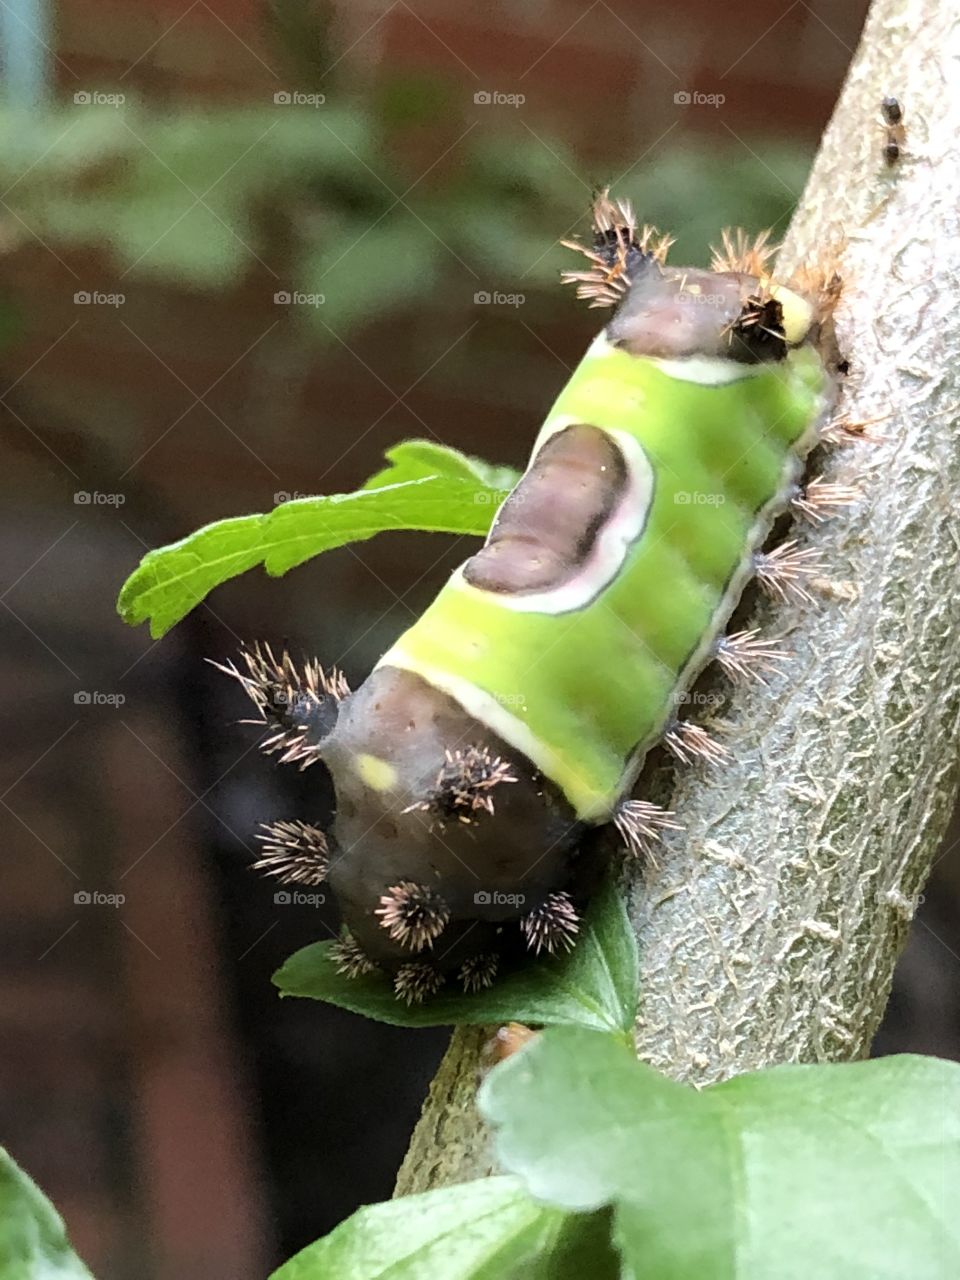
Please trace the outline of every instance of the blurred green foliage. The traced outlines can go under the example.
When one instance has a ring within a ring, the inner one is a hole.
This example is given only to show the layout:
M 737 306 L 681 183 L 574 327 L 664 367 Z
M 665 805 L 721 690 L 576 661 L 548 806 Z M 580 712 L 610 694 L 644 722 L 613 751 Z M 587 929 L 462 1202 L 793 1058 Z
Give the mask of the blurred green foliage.
M 324 305 L 296 307 L 296 315 L 324 339 L 400 307 L 414 308 L 428 295 L 436 306 L 465 306 L 479 288 L 523 292 L 529 300 L 554 283 L 569 256 L 557 243 L 562 236 L 586 231 L 591 188 L 612 181 L 618 194 L 632 197 L 642 219 L 670 229 L 678 238 L 674 259 L 701 261 L 724 223 L 784 228 L 803 181 L 806 157 L 753 140 L 751 151 L 732 139 L 728 149 L 665 141 L 638 165 L 631 156 L 579 158 L 537 118 L 535 133 L 521 121 L 476 108 L 461 84 L 408 69 L 347 87 L 348 57 L 339 62 L 329 9 L 298 0 L 271 0 L 265 12 L 298 93 L 324 99 L 313 107 L 269 100 L 242 108 L 182 105 L 170 111 L 127 98 L 117 104 L 83 100 L 29 115 L 10 108 L 0 114 L 0 182 L 6 190 L 0 230 L 8 249 L 37 239 L 60 253 L 81 245 L 105 249 L 131 279 L 152 277 L 192 289 L 220 290 L 259 270 L 271 288 L 324 296 Z

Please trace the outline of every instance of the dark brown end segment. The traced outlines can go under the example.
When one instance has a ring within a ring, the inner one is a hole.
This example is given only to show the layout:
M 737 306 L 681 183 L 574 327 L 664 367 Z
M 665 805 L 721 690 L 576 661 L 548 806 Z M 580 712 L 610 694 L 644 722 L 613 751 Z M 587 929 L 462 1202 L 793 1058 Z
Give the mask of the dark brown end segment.
M 538 451 L 531 467 L 502 506 L 485 546 L 464 565 L 464 579 L 472 586 L 492 592 L 509 593 L 542 591 L 563 585 L 586 561 L 600 532 L 618 504 L 628 482 L 628 471 L 621 451 L 609 433 L 589 424 L 574 424 L 554 434 Z
M 337 813 L 331 829 L 328 878 L 357 953 L 395 976 L 405 971 L 397 995 L 415 1000 L 427 980 L 408 966 L 425 965 L 443 975 L 457 975 L 469 990 L 486 984 L 496 971 L 497 957 L 526 953 L 528 931 L 521 923 L 535 912 L 538 920 L 559 901 L 569 902 L 566 928 L 572 937 L 578 911 L 603 867 L 600 859 L 581 857 L 581 846 L 590 836 L 558 789 L 536 772 L 530 762 L 465 712 L 457 703 L 411 672 L 385 667 L 376 669 L 360 689 L 343 702 L 337 726 L 324 745 L 324 759 L 330 769 L 337 793 Z M 498 784 L 480 791 L 482 801 L 472 810 L 435 804 L 438 783 L 449 769 L 450 754 L 468 747 L 496 765 Z

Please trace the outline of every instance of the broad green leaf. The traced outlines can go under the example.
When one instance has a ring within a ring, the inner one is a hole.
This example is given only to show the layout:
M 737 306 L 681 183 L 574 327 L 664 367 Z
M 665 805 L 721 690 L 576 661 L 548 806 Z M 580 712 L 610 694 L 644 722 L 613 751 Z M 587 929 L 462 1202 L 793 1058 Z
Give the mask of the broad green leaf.
M 363 489 L 380 488 L 386 485 L 433 475 L 459 479 L 479 481 L 503 497 L 515 486 L 520 477 L 518 472 L 510 467 L 494 465 L 444 445 L 427 440 L 415 439 L 403 442 L 385 452 L 389 465 L 373 475 L 364 485 Z
M 317 998 L 386 1023 L 414 1027 L 456 1024 L 483 1025 L 513 1021 L 529 1024 L 577 1026 L 629 1035 L 637 1002 L 637 948 L 619 890 L 610 882 L 596 896 L 586 916 L 581 937 L 572 953 L 541 959 L 497 981 L 488 991 L 469 995 L 460 992 L 436 996 L 423 1005 L 410 1007 L 397 1000 L 388 979 L 381 974 L 352 979 L 336 972 L 332 941 L 310 945 L 292 955 L 272 979 L 283 995 Z
M 407 483 L 328 497 L 306 498 L 283 503 L 267 517 L 268 537 L 264 562 L 268 574 L 277 576 L 332 547 L 367 539 L 381 532 L 400 529 L 473 535 L 486 534 L 493 519 L 487 486 L 478 481 L 459 481 L 442 477 L 430 476 Z
M 498 1151 L 504 1169 L 522 1176 L 531 1194 L 564 1208 L 583 1211 L 613 1204 L 616 1216 L 615 1236 L 633 1273 L 671 1280 L 709 1275 L 710 1280 L 887 1280 L 937 1280 L 960 1273 L 960 1237 L 955 1208 L 960 1189 L 960 1065 L 908 1056 L 852 1064 L 782 1067 L 742 1076 L 699 1092 L 658 1075 L 613 1038 L 575 1029 L 550 1029 L 489 1075 L 480 1092 L 481 1111 L 499 1128 Z
M 488 531 L 501 495 L 475 474 L 470 476 L 428 475 L 402 483 L 345 494 L 304 498 L 282 503 L 269 513 L 230 518 L 210 524 L 177 542 L 148 552 L 121 590 L 117 607 L 123 620 L 133 626 L 149 618 L 152 638 L 159 638 L 220 584 L 262 563 L 268 574 L 278 576 L 325 550 L 368 539 L 383 531 L 410 530 L 484 536 Z
M 498 1176 L 362 1208 L 327 1236 L 301 1251 L 272 1275 L 271 1280 L 410 1280 L 574 1280 L 589 1275 L 594 1280 L 614 1280 L 619 1273 L 610 1242 L 606 1215 L 572 1215 L 530 1199 L 517 1179 Z
M 40 1190 L 19 1168 L 6 1152 L 0 1147 L 0 1280 L 91 1280 L 90 1273 L 69 1246 L 62 1219 Z

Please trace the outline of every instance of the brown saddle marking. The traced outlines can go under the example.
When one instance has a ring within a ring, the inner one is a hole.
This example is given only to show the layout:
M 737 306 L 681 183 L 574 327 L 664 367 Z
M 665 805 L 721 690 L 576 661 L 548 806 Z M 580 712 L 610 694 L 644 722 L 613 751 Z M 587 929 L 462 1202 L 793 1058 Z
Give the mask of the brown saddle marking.
M 507 594 L 545 591 L 564 585 L 586 562 L 601 530 L 616 508 L 629 480 L 625 459 L 615 440 L 600 428 L 587 424 L 573 424 L 552 435 L 538 451 L 532 465 L 500 509 L 485 546 L 464 565 L 463 576 L 468 584 L 482 590 Z

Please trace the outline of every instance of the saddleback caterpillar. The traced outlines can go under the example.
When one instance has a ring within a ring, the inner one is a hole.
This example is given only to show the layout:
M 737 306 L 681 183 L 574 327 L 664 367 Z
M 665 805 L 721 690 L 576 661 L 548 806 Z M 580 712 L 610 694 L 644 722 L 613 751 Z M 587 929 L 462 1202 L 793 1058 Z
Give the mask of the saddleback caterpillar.
M 835 384 L 820 347 L 840 282 L 831 270 L 784 281 L 770 271 L 771 245 L 726 232 L 709 270 L 666 265 L 670 238 L 637 224 L 630 205 L 601 193 L 595 201 L 593 242 L 569 245 L 587 258 L 584 269 L 564 274 L 591 306 L 613 311 L 542 424 L 526 472 L 501 507 L 484 546 L 459 567 L 424 614 L 394 643 L 359 689 L 350 693 L 340 673 L 309 664 L 301 670 L 263 645 L 244 653 L 245 669 L 227 668 L 245 687 L 270 735 L 263 746 L 303 768 L 321 760 L 334 779 L 337 812 L 328 831 L 292 820 L 268 827 L 259 866 L 284 882 L 329 884 L 346 925 L 337 963 L 350 977 L 381 969 L 407 1003 L 425 1000 L 452 977 L 469 993 L 494 983 L 499 966 L 516 955 L 558 952 L 576 945 L 584 903 L 616 842 L 639 857 L 676 823 L 671 813 L 632 795 L 645 756 L 663 742 L 683 761 L 720 762 L 725 750 L 701 727 L 676 713 L 704 666 L 716 661 L 730 679 L 762 678 L 786 655 L 755 632 L 724 633 L 745 586 L 754 578 L 780 599 L 808 600 L 817 557 L 791 540 L 765 550 L 774 522 L 791 507 L 816 522 L 853 499 L 855 490 L 816 480 L 801 489 L 805 456 L 822 438 Z

